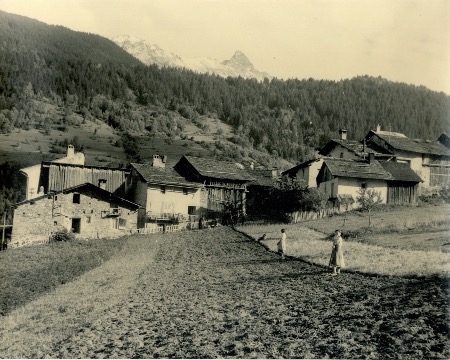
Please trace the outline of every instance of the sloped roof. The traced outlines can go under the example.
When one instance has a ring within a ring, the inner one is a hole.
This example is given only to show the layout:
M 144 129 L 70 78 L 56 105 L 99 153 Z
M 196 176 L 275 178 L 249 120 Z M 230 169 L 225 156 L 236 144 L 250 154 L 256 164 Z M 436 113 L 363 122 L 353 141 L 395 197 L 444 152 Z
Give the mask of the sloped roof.
M 406 137 L 404 134 L 391 132 L 381 131 L 380 132 L 370 131 L 366 138 L 371 136 L 373 134 L 379 137 L 387 143 L 391 145 L 394 149 L 408 151 L 416 153 L 425 154 L 445 156 L 450 156 L 450 150 L 438 141 L 430 141 L 419 139 L 414 139 Z
M 187 187 L 194 187 L 198 188 L 203 186 L 202 184 L 194 182 L 189 181 L 177 173 L 174 169 L 170 167 L 166 168 L 155 167 L 150 164 L 145 164 L 131 163 L 130 165 L 141 175 L 142 179 L 148 183 L 152 184 L 171 185 L 175 185 Z
M 320 158 L 315 158 L 308 160 L 293 167 L 282 172 L 281 175 L 289 175 L 296 174 L 299 169 L 305 168 L 309 166 L 313 163 L 317 161 L 321 161 L 322 159 L 322 157 L 318 157 Z
M 380 161 L 381 166 L 388 172 L 393 176 L 393 180 L 409 182 L 423 182 L 423 180 L 410 168 L 409 164 L 405 163 L 401 163 L 392 161 Z
M 58 191 L 53 191 L 48 194 L 44 194 L 35 198 L 26 200 L 15 204 L 14 207 L 19 206 L 28 203 L 38 201 L 51 195 L 55 194 L 65 194 L 74 192 L 78 192 L 82 193 L 86 191 L 92 191 L 99 195 L 97 197 L 123 205 L 124 207 L 137 209 L 141 207 L 140 205 L 118 196 L 91 183 L 84 183 L 79 185 L 68 188 Z
M 362 157 L 365 155 L 368 156 L 368 153 L 371 152 L 378 156 L 389 154 L 383 149 L 379 149 L 369 148 L 367 145 L 365 150 L 363 143 L 355 141 L 349 140 L 336 139 L 332 139 L 320 149 L 318 150 L 321 155 L 327 156 L 336 145 L 336 144 L 340 145 L 345 148 L 359 156 Z
M 245 170 L 239 169 L 235 163 L 215 160 L 215 159 L 202 158 L 189 156 L 183 156 L 197 171 L 201 176 L 220 179 L 224 179 L 244 181 L 248 181 L 253 180 L 253 177 L 248 174 Z
M 342 177 L 357 178 L 370 179 L 389 180 L 393 180 L 393 176 L 385 170 L 377 160 L 373 160 L 370 164 L 369 161 L 363 160 L 340 159 L 334 158 L 324 158 L 324 163 L 328 168 L 333 176 Z
M 253 185 L 260 186 L 270 187 L 276 185 L 277 181 L 278 181 L 279 177 L 273 177 L 272 172 L 272 170 L 268 169 L 253 169 L 255 170 L 250 170 L 252 177 L 253 175 L 254 180 L 249 183 L 249 186 Z

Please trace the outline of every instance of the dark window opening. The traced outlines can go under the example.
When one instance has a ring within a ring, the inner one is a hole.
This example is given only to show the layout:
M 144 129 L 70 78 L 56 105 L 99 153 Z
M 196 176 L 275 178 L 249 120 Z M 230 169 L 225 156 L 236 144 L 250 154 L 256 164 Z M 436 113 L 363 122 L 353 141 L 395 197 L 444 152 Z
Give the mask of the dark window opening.
M 160 188 L 161 193 L 165 194 L 166 192 L 166 188 L 163 184 Z
M 73 203 L 76 204 L 80 204 L 80 194 L 78 193 L 74 193 L 73 196 Z
M 367 187 L 367 183 L 363 182 L 365 183 L 361 183 L 361 189 L 366 189 Z
M 196 210 L 196 207 L 194 206 L 188 206 L 188 214 L 190 215 L 194 215 Z
M 183 193 L 184 195 L 188 195 L 188 189 L 187 188 L 183 188 Z

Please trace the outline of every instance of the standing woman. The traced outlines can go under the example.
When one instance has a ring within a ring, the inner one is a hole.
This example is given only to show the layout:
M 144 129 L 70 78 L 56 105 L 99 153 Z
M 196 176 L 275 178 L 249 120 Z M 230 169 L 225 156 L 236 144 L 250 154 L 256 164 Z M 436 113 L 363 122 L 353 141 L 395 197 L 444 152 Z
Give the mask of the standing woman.
M 345 267 L 345 262 L 342 249 L 343 243 L 340 230 L 336 230 L 333 239 L 333 246 L 331 255 L 329 263 L 329 266 L 333 268 L 333 272 L 332 275 L 334 276 L 340 274 L 340 270 Z
M 286 236 L 285 229 L 281 229 L 282 236 L 281 237 L 281 238 L 277 244 L 278 248 L 278 252 L 281 256 L 281 260 L 283 260 L 285 259 L 286 245 Z

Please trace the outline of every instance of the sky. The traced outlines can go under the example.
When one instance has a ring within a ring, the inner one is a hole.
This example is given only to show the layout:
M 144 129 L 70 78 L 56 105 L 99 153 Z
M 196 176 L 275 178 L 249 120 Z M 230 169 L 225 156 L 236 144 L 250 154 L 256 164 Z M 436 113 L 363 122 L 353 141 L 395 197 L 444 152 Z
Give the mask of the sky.
M 450 94 L 450 0 L 0 0 L 0 10 L 29 17 L 50 24 L 62 25 L 73 30 L 98 34 L 108 38 L 113 38 L 120 35 L 131 35 L 158 45 L 167 52 L 172 52 L 185 58 L 208 57 L 222 61 L 230 58 L 237 49 L 244 52 L 257 69 L 281 79 L 295 78 L 341 80 L 361 75 L 380 76 L 392 81 L 425 86 L 430 89 Z

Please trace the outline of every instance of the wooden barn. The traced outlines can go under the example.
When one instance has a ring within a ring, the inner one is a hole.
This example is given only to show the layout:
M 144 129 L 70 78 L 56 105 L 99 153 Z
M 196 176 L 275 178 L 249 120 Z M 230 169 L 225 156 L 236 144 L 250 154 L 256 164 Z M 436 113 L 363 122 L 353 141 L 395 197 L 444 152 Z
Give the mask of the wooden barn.
M 174 167 L 177 172 L 187 180 L 193 182 L 197 182 L 205 185 L 207 192 L 207 209 L 214 211 L 223 211 L 225 207 L 230 205 L 239 210 L 240 214 L 245 214 L 247 185 L 253 178 L 245 170 L 241 169 L 234 163 L 189 156 L 183 156 Z
M 124 195 L 124 185 L 126 177 L 129 172 L 127 169 L 80 165 L 49 162 L 43 162 L 41 165 L 41 171 L 39 185 L 39 194 L 63 190 L 69 188 L 86 183 L 90 183 L 110 192 L 119 195 Z
M 392 175 L 392 179 L 387 180 L 387 203 L 392 205 L 405 204 L 417 204 L 418 198 L 418 184 L 423 181 L 406 163 L 399 163 L 392 161 L 380 161 L 381 166 L 389 173 Z

